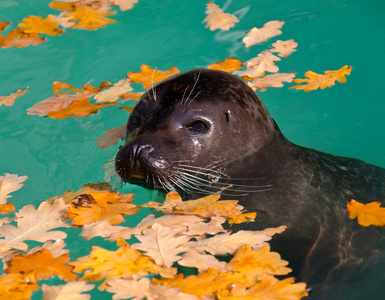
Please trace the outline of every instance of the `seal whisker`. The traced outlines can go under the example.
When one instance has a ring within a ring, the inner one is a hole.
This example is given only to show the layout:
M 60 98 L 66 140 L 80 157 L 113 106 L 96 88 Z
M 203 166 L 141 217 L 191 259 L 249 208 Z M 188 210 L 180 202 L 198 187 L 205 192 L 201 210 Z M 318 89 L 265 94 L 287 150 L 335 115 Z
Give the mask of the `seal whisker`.
M 191 101 L 187 103 L 188 100 L 191 96 L 199 80 L 201 73 L 201 71 L 199 71 L 197 78 L 185 102 L 186 106 L 189 106 L 191 104 L 192 100 L 194 100 L 197 96 L 198 95 L 200 94 L 200 90 L 197 94 Z

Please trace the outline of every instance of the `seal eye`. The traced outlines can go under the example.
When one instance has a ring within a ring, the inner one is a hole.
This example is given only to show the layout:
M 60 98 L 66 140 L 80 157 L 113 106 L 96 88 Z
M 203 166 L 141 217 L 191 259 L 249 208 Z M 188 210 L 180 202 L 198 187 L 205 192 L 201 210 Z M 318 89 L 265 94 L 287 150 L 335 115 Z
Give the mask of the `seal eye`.
M 200 120 L 196 120 L 187 126 L 187 127 L 189 130 L 201 133 L 203 133 L 207 132 L 209 128 L 208 124 L 204 121 Z
M 136 128 L 141 126 L 141 118 L 138 116 L 131 116 L 129 119 L 128 125 L 128 129 L 131 131 Z

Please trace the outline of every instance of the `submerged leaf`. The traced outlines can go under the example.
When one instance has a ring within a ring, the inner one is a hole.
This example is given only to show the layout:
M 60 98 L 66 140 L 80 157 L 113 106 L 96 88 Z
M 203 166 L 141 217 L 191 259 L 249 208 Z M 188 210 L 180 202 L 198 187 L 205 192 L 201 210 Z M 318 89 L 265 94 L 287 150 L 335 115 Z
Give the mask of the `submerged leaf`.
M 110 147 L 112 145 L 117 145 L 119 141 L 119 139 L 121 140 L 125 140 L 126 128 L 126 124 L 123 125 L 117 128 L 113 128 L 103 132 L 104 135 L 95 140 L 96 145 L 100 148 L 102 149 L 106 149 Z
M 17 98 L 25 94 L 28 87 L 27 87 L 22 90 L 17 90 L 17 92 L 15 93 L 11 93 L 10 95 L 6 96 L 0 96 L 0 105 L 10 106 L 14 105 L 16 98 Z

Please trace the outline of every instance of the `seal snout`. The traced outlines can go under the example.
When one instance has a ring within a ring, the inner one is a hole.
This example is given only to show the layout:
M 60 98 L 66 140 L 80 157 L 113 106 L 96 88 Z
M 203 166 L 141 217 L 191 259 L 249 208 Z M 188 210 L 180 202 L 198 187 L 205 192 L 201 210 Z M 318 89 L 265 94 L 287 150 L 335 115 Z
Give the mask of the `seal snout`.
M 164 160 L 160 159 L 155 159 L 152 154 L 154 150 L 153 146 L 149 144 L 142 144 L 130 143 L 125 146 L 118 152 L 116 156 L 115 163 L 116 170 L 119 175 L 123 181 L 131 183 L 140 184 L 146 184 L 148 180 L 149 175 L 153 174 L 152 169 L 155 168 L 162 169 L 166 168 L 168 164 Z

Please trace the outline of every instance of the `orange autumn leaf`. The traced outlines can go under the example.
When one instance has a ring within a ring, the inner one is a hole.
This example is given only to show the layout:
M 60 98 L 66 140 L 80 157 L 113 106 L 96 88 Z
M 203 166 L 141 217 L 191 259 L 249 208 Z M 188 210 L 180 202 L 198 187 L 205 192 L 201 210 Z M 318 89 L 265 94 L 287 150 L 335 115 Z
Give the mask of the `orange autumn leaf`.
M 359 202 L 351 199 L 349 204 L 347 204 L 347 210 L 349 213 L 350 220 L 351 219 L 357 218 L 358 222 L 361 226 L 366 227 L 373 225 L 379 227 L 385 227 L 385 207 L 380 207 L 381 203 L 378 201 L 365 204 Z
M 265 299 L 283 299 L 298 300 L 308 295 L 305 283 L 294 283 L 294 278 L 290 277 L 282 280 L 279 280 L 272 275 L 264 274 L 259 282 L 250 287 L 246 287 L 241 285 L 234 284 L 229 290 L 225 289 L 219 291 L 217 295 L 216 294 L 218 300 L 233 300 L 240 299 L 244 300 Z
M 138 83 L 138 82 L 142 83 L 145 89 L 148 89 L 153 86 L 153 84 L 161 81 L 167 78 L 180 72 L 176 67 L 171 66 L 169 70 L 163 71 L 158 70 L 154 69 L 142 63 L 141 68 L 141 72 L 129 72 L 127 73 L 131 81 L 131 82 Z
M 134 108 L 136 106 L 132 105 L 134 106 L 127 107 L 123 106 L 118 108 L 124 110 L 128 112 L 131 112 Z
M 10 25 L 11 22 L 0 21 L 0 33 L 9 25 Z
M 50 16 L 49 16 L 44 19 L 42 17 L 38 16 L 30 16 L 27 18 L 25 18 L 21 20 L 25 23 L 20 23 L 18 26 L 24 30 L 24 32 L 29 33 L 48 34 L 46 35 L 56 36 L 61 35 L 64 31 L 64 29 L 58 29 L 59 22 L 52 21 L 52 17 Z
M 49 7 L 60 10 L 63 10 L 71 12 L 75 10 L 76 6 L 75 3 L 71 3 L 57 2 L 51 2 L 50 4 L 49 2 Z
M 90 30 L 95 30 L 99 28 L 104 27 L 108 24 L 115 23 L 116 21 L 112 19 L 105 17 L 117 13 L 114 11 L 103 11 L 99 10 L 82 2 L 78 2 L 74 10 L 70 13 L 65 16 L 71 17 L 70 21 L 74 21 L 79 22 L 74 25 L 71 28 L 85 29 Z
M 15 208 L 13 203 L 9 203 L 5 204 L 0 204 L 0 214 L 7 214 L 11 213 L 15 211 Z
M 106 88 L 112 85 L 111 84 L 111 83 L 107 81 L 103 81 L 100 85 L 95 87 L 89 84 L 90 83 L 84 84 L 82 86 L 82 92 L 86 92 L 97 93 Z
M 163 206 L 158 203 L 149 203 L 143 206 L 152 207 L 165 213 L 191 214 L 198 215 L 204 217 L 211 217 L 218 216 L 227 217 L 241 214 L 243 207 L 237 204 L 239 201 L 231 200 L 222 200 L 218 201 L 220 197 L 220 194 L 207 196 L 196 200 L 183 201 L 177 192 L 172 191 L 167 194 Z
M 36 279 L 33 272 L 31 272 L 24 274 L 13 274 L 13 273 L 0 276 L 0 294 L 2 300 L 19 300 L 30 299 L 33 291 L 39 289 L 39 287 L 36 283 Z
M 256 216 L 256 212 L 252 212 L 254 213 L 247 213 L 231 216 L 229 216 L 229 218 L 228 222 L 230 225 L 233 224 L 239 224 L 247 222 L 253 222 Z
M 122 245 L 115 251 L 110 251 L 94 245 L 90 254 L 86 256 L 79 258 L 76 261 L 69 263 L 75 267 L 74 272 L 79 273 L 84 272 L 83 280 L 92 281 L 104 281 L 99 287 L 100 290 L 105 290 L 108 281 L 112 279 L 126 277 L 133 277 L 137 278 L 151 274 L 159 274 L 164 277 L 173 277 L 176 273 L 176 269 L 163 267 L 156 265 L 152 258 L 144 255 L 139 251 L 132 248 L 127 243 L 121 243 Z
M 301 83 L 306 82 L 306 85 L 298 85 L 290 87 L 290 89 L 302 89 L 306 92 L 320 88 L 320 89 L 324 89 L 335 85 L 335 81 L 342 83 L 346 83 L 346 75 L 350 75 L 351 70 L 351 66 L 344 65 L 341 69 L 334 71 L 324 71 L 325 75 L 315 73 L 311 71 L 306 72 L 305 75 L 308 79 L 294 79 L 293 81 L 297 83 Z
M 140 92 L 136 93 L 125 93 L 121 95 L 120 96 L 121 99 L 128 100 L 138 101 L 142 96 L 145 93 L 143 92 Z
M 64 82 L 54 81 L 52 87 L 53 93 L 54 95 L 58 95 L 63 89 L 69 89 L 69 90 L 64 92 L 64 93 L 73 92 L 77 92 L 82 90 L 80 89 L 75 89 L 73 85 L 69 84 Z
M 54 276 L 59 276 L 62 280 L 68 281 L 77 280 L 78 276 L 71 272 L 74 267 L 67 265 L 70 257 L 67 253 L 58 257 L 54 258 L 49 250 L 44 249 L 33 254 L 21 254 L 13 258 L 10 263 L 12 265 L 5 270 L 6 273 L 18 273 L 22 274 L 33 271 L 37 281 Z
M 19 48 L 22 47 L 26 47 L 30 45 L 34 45 L 34 46 L 42 43 L 45 42 L 45 37 L 43 37 L 39 38 L 39 34 L 37 33 L 25 33 L 21 28 L 17 28 L 11 31 L 10 31 L 6 37 L 1 35 L 0 36 L 0 47 L 8 48 L 11 47 L 15 47 Z
M 134 198 L 134 194 L 125 194 L 121 195 L 115 192 L 106 190 L 95 190 L 88 186 L 84 186 L 81 190 L 81 194 L 77 193 L 71 194 L 74 195 L 79 194 L 69 202 L 70 206 L 67 211 L 66 216 L 72 219 L 72 224 L 76 226 L 82 226 L 89 223 L 104 220 L 108 220 L 111 225 L 117 224 L 123 222 L 124 220 L 123 216 L 135 214 L 142 206 L 136 206 L 130 202 Z
M 99 109 L 112 105 L 119 105 L 116 103 L 110 103 L 94 104 L 90 104 L 90 100 L 87 98 L 81 98 L 77 100 L 76 100 L 67 108 L 63 108 L 58 111 L 52 111 L 47 114 L 47 116 L 52 118 L 55 119 L 65 119 L 70 116 L 75 117 L 87 117 L 93 114 L 94 114 L 98 113 Z
M 231 72 L 239 69 L 242 68 L 242 60 L 234 59 L 236 58 L 229 58 L 231 57 L 225 59 L 225 61 L 212 64 L 211 63 L 208 67 L 209 69 L 220 70 L 228 72 Z

